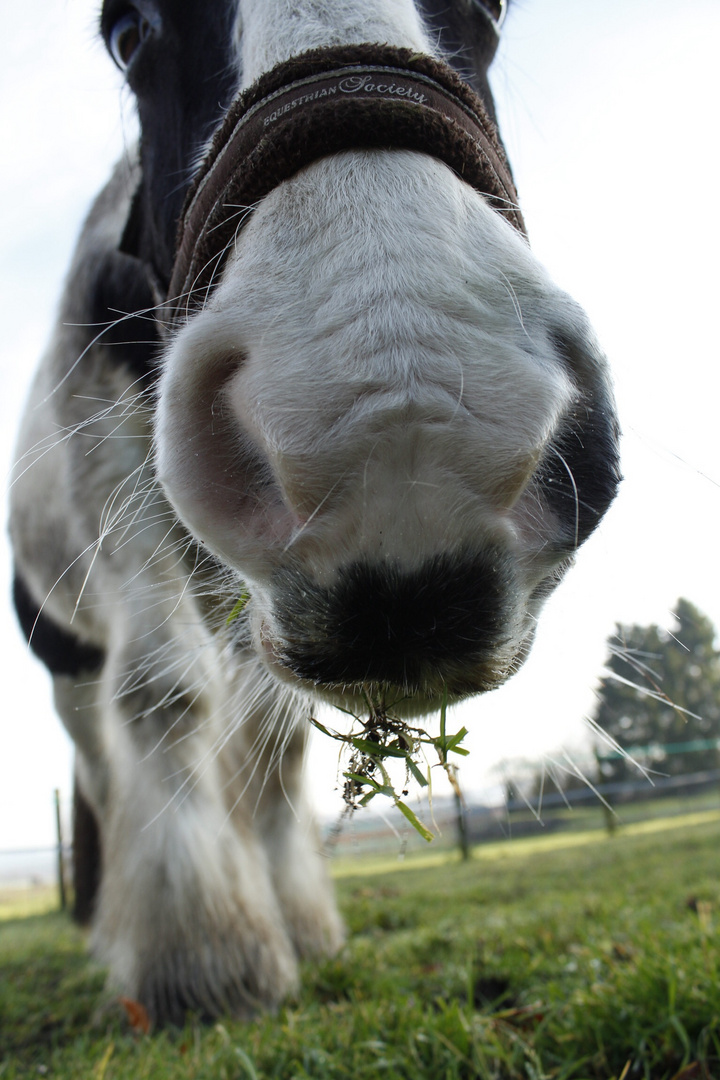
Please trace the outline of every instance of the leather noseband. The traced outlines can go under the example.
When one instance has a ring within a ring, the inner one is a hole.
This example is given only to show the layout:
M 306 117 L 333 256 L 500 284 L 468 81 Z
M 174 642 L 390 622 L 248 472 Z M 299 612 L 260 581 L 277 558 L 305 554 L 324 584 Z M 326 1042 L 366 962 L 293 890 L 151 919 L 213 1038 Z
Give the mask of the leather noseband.
M 174 267 L 162 318 L 167 328 L 175 327 L 203 305 L 218 279 L 227 254 L 253 206 L 278 185 L 315 160 L 340 151 L 383 148 L 420 151 L 440 159 L 483 195 L 522 235 L 526 234 L 510 169 L 494 125 L 479 98 L 446 64 L 410 50 L 378 45 L 357 45 L 314 50 L 295 57 L 270 71 L 235 99 L 212 143 L 189 192 L 181 218 Z

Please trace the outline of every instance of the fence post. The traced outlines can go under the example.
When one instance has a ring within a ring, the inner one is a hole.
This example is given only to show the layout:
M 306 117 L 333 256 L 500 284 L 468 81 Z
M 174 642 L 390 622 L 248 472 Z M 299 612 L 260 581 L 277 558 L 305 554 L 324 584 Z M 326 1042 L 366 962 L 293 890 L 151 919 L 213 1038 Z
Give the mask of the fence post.
M 616 815 L 611 806 L 604 802 L 603 805 L 603 812 L 606 831 L 609 837 L 615 836 L 618 825 L 618 820 Z
M 62 911 L 66 911 L 67 903 L 65 884 L 64 861 L 64 851 L 60 804 L 60 790 L 55 788 L 54 795 L 56 818 L 57 848 L 57 868 L 60 906 Z
M 458 835 L 458 842 L 462 860 L 467 862 L 470 857 L 470 853 L 467 827 L 466 808 L 459 785 L 454 788 L 454 793 L 456 812 L 456 819 Z

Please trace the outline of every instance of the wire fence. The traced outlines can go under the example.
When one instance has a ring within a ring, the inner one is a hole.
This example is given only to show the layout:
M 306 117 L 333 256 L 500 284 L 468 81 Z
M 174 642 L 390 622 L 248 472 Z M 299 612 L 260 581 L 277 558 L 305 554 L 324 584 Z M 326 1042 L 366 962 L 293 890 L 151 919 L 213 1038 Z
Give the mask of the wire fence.
M 610 834 L 629 824 L 653 818 L 669 817 L 698 810 L 720 810 L 720 768 L 695 773 L 618 783 L 587 784 L 559 791 L 532 792 L 484 803 L 467 799 L 463 814 L 463 826 L 469 843 L 474 845 L 548 834 L 552 832 L 605 828 Z M 403 851 L 425 850 L 425 843 L 401 822 L 393 830 L 390 815 L 368 809 L 361 814 L 352 815 L 348 827 L 331 830 L 332 851 L 337 854 L 352 854 L 365 851 L 379 854 L 393 850 L 400 840 Z M 427 824 L 431 822 L 440 832 L 440 844 L 454 846 L 459 824 L 456 810 L 451 799 L 433 799 L 432 808 L 426 800 L 416 807 L 417 815 Z M 534 771 L 521 779 L 537 775 Z
M 653 777 L 652 784 L 645 778 L 630 782 L 610 782 L 506 798 L 502 805 L 467 804 L 464 811 L 464 824 L 469 842 L 475 844 L 567 829 L 605 826 L 611 832 L 620 825 L 653 817 L 668 816 L 697 808 L 720 808 L 720 769 L 710 769 L 692 773 Z M 0 908 L 3 895 L 16 895 L 23 890 L 54 888 L 58 907 L 66 909 L 72 888 L 72 845 L 67 835 L 60 794 L 56 790 L 54 801 L 55 843 L 47 845 L 0 849 Z M 339 854 L 350 845 L 356 850 L 380 851 L 397 837 L 397 830 L 377 815 L 368 812 L 353 816 L 352 827 L 334 838 L 333 849 Z M 456 816 L 451 807 L 440 804 L 433 808 L 433 816 L 445 837 L 453 835 Z
M 695 772 L 665 776 L 654 776 L 652 780 L 607 782 L 559 791 L 550 791 L 538 794 L 533 798 L 511 798 L 506 803 L 506 809 L 510 812 L 532 808 L 537 804 L 548 809 L 559 806 L 570 808 L 580 803 L 608 803 L 611 807 L 639 801 L 648 801 L 665 797 L 670 793 L 692 795 L 704 790 L 717 789 L 720 796 L 720 768 Z
M 0 889 L 9 892 L 51 884 L 55 885 L 57 890 L 58 906 L 62 909 L 67 908 L 72 854 L 72 846 L 66 842 L 60 792 L 57 788 L 53 793 L 55 842 L 51 845 L 16 848 L 0 850 Z

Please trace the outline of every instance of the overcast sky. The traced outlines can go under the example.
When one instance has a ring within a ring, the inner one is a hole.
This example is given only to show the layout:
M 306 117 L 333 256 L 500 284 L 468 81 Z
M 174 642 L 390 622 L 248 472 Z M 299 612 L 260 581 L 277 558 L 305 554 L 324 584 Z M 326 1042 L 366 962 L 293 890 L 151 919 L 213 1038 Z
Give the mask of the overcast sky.
M 502 761 L 568 752 L 581 756 L 608 635 L 616 622 L 667 622 L 676 597 L 684 594 L 720 624 L 720 576 L 717 553 L 720 518 L 718 284 L 720 162 L 717 129 L 720 4 L 711 0 L 528 0 L 517 0 L 506 26 L 493 80 L 501 120 L 534 250 L 560 283 L 587 308 L 613 366 L 624 435 L 623 491 L 602 528 L 583 549 L 573 572 L 547 606 L 532 658 L 508 686 L 459 710 L 458 721 L 471 729 L 462 778 L 469 792 L 488 790 Z M 94 37 L 95 5 L 91 0 L 28 0 L 5 7 L 0 45 L 0 128 L 5 164 L 0 177 L 0 293 L 3 333 L 0 355 L 0 456 L 8 463 L 27 384 L 49 333 L 61 281 L 84 210 L 134 129 L 129 102 L 113 66 Z M 0 557 L 0 645 L 6 690 L 0 725 L 0 849 L 44 844 L 52 840 L 52 788 L 70 792 L 71 752 L 51 706 L 48 679 L 23 646 L 9 607 L 9 557 L 4 541 Z M 313 789 L 324 812 L 339 804 L 334 787 L 334 748 L 319 744 L 312 755 Z

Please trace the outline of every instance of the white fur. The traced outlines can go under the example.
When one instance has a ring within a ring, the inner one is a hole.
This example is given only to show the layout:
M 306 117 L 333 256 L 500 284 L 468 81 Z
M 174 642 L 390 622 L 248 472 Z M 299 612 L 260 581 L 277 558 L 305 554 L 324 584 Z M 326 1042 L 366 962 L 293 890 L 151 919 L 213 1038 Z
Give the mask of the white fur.
M 431 52 L 431 46 L 413 3 L 408 0 L 238 0 L 237 39 L 244 85 L 250 85 L 265 71 L 308 49 L 326 46 L 372 42 L 408 47 L 427 53 Z
M 483 537 L 510 546 L 523 569 L 507 663 L 527 633 L 534 611 L 528 597 L 551 566 L 542 554 L 553 538 L 555 521 L 539 518 L 525 487 L 558 419 L 577 392 L 553 352 L 549 330 L 559 325 L 602 362 L 573 304 L 552 285 L 520 238 L 483 200 L 436 160 L 414 153 L 347 153 L 317 162 L 269 195 L 255 212 L 231 256 L 221 284 L 205 311 L 179 333 L 168 352 L 157 413 L 157 470 L 184 524 L 250 585 L 256 645 L 265 662 L 282 677 L 273 649 L 261 648 L 261 639 L 273 640 L 273 573 L 289 555 L 319 580 L 331 580 L 339 567 L 376 550 L 381 536 L 383 557 L 413 568 L 438 551 Z M 274 481 L 258 500 L 247 497 L 257 456 L 270 465 Z M 347 707 L 362 709 L 362 697 L 342 691 L 334 698 Z

